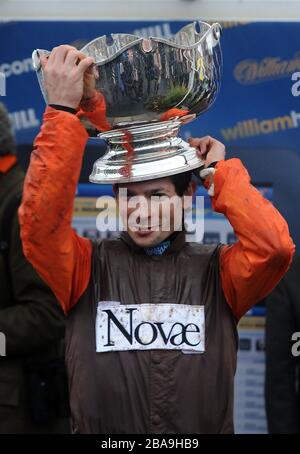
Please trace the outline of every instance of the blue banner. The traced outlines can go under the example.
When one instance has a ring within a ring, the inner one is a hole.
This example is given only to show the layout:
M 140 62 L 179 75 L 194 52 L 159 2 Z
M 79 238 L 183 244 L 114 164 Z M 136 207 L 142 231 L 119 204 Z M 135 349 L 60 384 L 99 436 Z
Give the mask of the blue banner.
M 300 191 L 300 159 L 300 61 L 300 23 L 282 22 L 270 23 L 262 22 L 258 23 L 223 23 L 222 45 L 224 66 L 220 93 L 216 101 L 209 111 L 181 129 L 182 137 L 210 135 L 222 141 L 227 147 L 229 157 L 235 155 L 242 158 L 256 183 L 267 183 L 274 186 L 274 203 L 288 220 L 294 240 L 300 244 L 300 220 L 298 195 Z M 55 46 L 65 43 L 82 45 L 99 35 L 122 32 L 135 33 L 144 36 L 170 36 L 180 29 L 187 22 L 170 22 L 51 21 L 47 22 L 8 22 L 0 25 L 0 38 L 2 45 L 0 51 L 0 71 L 6 75 L 6 96 L 1 98 L 10 111 L 19 145 L 31 144 L 39 129 L 45 105 L 31 61 L 32 51 L 37 48 L 51 49 Z
M 297 95 L 297 74 L 292 82 L 292 75 L 300 71 L 299 23 L 257 23 L 235 24 L 225 23 L 223 27 L 222 45 L 224 61 L 224 69 L 220 94 L 211 110 L 183 130 L 184 135 L 198 135 L 210 134 L 222 141 L 227 145 L 244 146 L 268 146 L 273 145 L 293 148 L 298 152 L 300 135 L 300 106 L 299 97 L 292 94 L 292 86 Z M 150 22 L 11 22 L 0 25 L 0 37 L 2 44 L 0 51 L 0 71 L 6 75 L 6 96 L 3 100 L 11 112 L 19 144 L 31 143 L 38 131 L 45 105 L 31 63 L 31 53 L 36 48 L 50 49 L 62 43 L 85 43 L 100 35 L 120 32 L 135 33 L 147 36 L 151 35 L 169 36 L 184 26 L 185 22 L 154 23 Z

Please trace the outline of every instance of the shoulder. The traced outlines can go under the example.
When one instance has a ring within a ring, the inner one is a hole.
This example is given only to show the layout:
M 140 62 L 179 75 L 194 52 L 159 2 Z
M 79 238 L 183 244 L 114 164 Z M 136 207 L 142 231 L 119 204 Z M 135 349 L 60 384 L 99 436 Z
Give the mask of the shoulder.
M 186 243 L 184 247 L 178 256 L 177 261 L 177 265 L 181 264 L 183 268 L 187 267 L 190 271 L 194 269 L 198 273 L 201 269 L 204 274 L 205 271 L 210 272 L 209 270 L 214 270 L 218 273 L 220 266 L 220 252 L 222 248 L 223 244 L 207 244 L 195 243 L 189 242 L 191 243 Z
M 197 256 L 210 257 L 219 256 L 221 250 L 224 246 L 224 245 L 220 243 L 216 244 L 204 244 L 192 242 L 186 242 L 184 250 L 185 254 L 189 255 L 190 256 Z

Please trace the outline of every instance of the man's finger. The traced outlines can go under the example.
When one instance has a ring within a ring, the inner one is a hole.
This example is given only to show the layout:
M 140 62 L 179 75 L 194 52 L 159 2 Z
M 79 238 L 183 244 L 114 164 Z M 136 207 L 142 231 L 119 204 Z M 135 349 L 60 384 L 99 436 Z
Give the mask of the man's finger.
M 48 61 L 48 56 L 44 55 L 40 55 L 40 63 L 43 70 L 44 70 Z
M 196 138 L 191 138 L 189 139 L 191 143 L 193 143 L 194 146 L 198 146 L 209 142 L 210 138 L 209 136 L 204 136 L 206 137 Z
M 191 145 L 196 146 L 197 146 L 200 141 L 200 139 L 196 138 L 191 138 L 193 137 L 189 138 L 189 140 L 188 140 Z
M 70 50 L 69 50 L 66 56 L 65 61 L 65 65 L 69 66 L 72 68 L 73 68 L 75 64 L 79 61 L 80 57 L 80 53 L 78 50 L 74 49 Z
M 80 51 L 78 51 L 79 55 L 79 57 L 80 61 L 86 58 L 87 56 L 83 53 Z
M 51 53 L 51 63 L 55 64 L 56 65 L 60 65 L 64 63 L 68 52 L 76 50 L 77 49 L 73 47 L 68 45 L 61 45 L 59 46 L 54 48 Z
M 198 149 L 201 154 L 206 153 L 207 151 L 208 146 L 209 142 L 207 138 L 203 138 L 199 139 L 198 138 L 196 139 L 190 139 L 189 141 L 190 145 Z
M 78 65 L 78 69 L 81 74 L 84 74 L 87 69 L 94 63 L 94 58 L 92 57 L 86 57 L 86 58 L 80 61 Z

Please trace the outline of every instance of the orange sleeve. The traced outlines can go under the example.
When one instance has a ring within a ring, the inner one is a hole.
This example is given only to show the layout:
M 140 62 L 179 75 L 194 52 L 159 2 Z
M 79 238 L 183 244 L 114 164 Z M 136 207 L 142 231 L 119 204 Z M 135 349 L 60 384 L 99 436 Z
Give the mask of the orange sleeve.
M 106 102 L 104 96 L 99 92 L 95 90 L 93 97 L 85 101 L 82 101 L 80 105 L 80 110 L 76 113 L 79 118 L 83 116 L 89 119 L 89 120 L 98 130 L 102 131 L 106 131 L 112 129 L 106 117 Z
M 91 266 L 91 242 L 78 236 L 71 226 L 75 193 L 81 167 L 83 155 L 88 136 L 86 130 L 75 115 L 48 107 L 44 115 L 42 128 L 35 141 L 27 174 L 25 179 L 22 203 L 19 209 L 19 216 L 24 254 L 54 293 L 66 313 L 77 301 L 88 285 Z
M 212 199 L 213 209 L 225 215 L 231 224 L 238 239 L 234 245 L 221 248 L 220 263 L 222 286 L 225 297 L 236 318 L 240 319 L 250 308 L 266 296 L 277 284 L 289 268 L 295 249 L 294 244 L 290 236 L 287 223 L 274 206 L 260 194 L 258 190 L 251 185 L 249 174 L 239 159 L 231 159 L 224 161 L 220 161 L 216 166 L 216 172 L 214 176 L 214 195 Z

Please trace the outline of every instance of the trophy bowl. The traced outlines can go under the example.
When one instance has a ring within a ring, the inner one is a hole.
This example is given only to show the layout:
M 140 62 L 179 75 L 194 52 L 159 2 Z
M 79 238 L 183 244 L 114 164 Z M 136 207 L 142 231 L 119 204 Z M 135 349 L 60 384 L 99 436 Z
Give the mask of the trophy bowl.
M 220 42 L 221 27 L 218 23 L 210 24 L 200 21 L 196 21 L 185 26 L 171 38 L 152 37 L 146 38 L 128 34 L 116 34 L 98 37 L 87 44 L 80 50 L 84 55 L 94 57 L 95 81 L 96 88 L 105 98 L 107 119 L 112 129 L 102 133 L 87 121 L 83 123 L 90 136 L 105 140 L 109 146 L 107 152 L 95 162 L 90 181 L 97 183 L 108 183 L 141 181 L 175 174 L 201 167 L 204 162 L 196 155 L 196 150 L 177 136 L 180 126 L 192 120 L 207 110 L 215 100 L 220 88 L 222 65 L 222 58 Z M 50 53 L 40 49 L 33 52 L 33 60 L 43 95 L 47 103 L 47 95 L 44 84 L 44 78 L 38 55 Z

